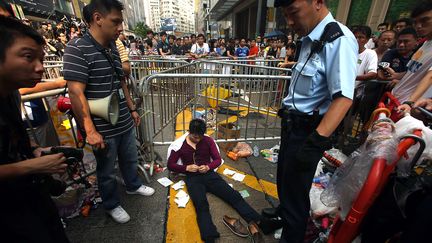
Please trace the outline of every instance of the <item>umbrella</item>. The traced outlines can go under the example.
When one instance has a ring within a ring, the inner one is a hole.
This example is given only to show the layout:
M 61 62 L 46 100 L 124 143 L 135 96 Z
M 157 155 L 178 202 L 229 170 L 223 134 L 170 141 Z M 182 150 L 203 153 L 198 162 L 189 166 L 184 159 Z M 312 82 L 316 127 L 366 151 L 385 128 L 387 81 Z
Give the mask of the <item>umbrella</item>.
M 278 30 L 275 30 L 269 33 L 264 35 L 264 38 L 270 38 L 274 37 L 283 36 L 286 34 L 284 33 L 283 32 Z

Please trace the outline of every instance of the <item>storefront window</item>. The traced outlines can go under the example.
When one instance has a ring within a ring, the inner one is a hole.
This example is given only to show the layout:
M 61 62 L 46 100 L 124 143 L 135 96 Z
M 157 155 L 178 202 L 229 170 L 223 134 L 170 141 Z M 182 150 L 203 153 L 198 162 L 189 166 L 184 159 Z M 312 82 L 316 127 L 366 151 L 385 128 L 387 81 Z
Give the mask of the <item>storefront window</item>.
M 350 9 L 347 22 L 347 26 L 350 27 L 356 25 L 365 25 L 369 13 L 370 7 L 371 9 L 372 0 L 352 0 L 351 3 Z
M 75 13 L 72 6 L 72 2 L 67 0 L 57 0 L 57 6 L 59 11 L 65 13 L 66 13 L 70 15 L 75 15 Z
M 391 0 L 391 2 L 389 6 L 385 20 L 385 22 L 387 22 L 391 24 L 395 21 L 401 18 L 408 18 L 410 17 L 410 13 L 413 7 L 413 1 L 411 0 Z

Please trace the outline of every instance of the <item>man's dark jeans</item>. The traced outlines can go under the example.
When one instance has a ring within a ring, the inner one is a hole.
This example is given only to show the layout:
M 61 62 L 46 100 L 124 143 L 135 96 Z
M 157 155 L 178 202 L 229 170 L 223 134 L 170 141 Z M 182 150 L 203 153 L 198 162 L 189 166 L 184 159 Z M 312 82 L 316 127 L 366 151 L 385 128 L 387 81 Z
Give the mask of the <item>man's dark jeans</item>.
M 97 162 L 97 172 L 98 184 L 101 195 L 103 201 L 103 205 L 106 210 L 110 210 L 120 205 L 120 200 L 117 187 L 117 181 L 115 177 L 115 164 L 117 157 L 118 159 L 119 167 L 126 185 L 126 190 L 131 191 L 135 191 L 143 184 L 137 173 L 138 154 L 136 144 L 134 129 L 131 129 L 125 133 L 112 138 L 105 139 L 104 141 L 108 146 L 108 151 L 103 154 L 95 154 Z
M 260 221 L 261 217 L 242 197 L 239 192 L 230 187 L 220 176 L 220 175 L 213 171 L 210 171 L 204 174 L 188 174 L 185 180 L 189 194 L 196 210 L 198 225 L 200 230 L 201 238 L 204 241 L 209 238 L 218 238 L 219 234 L 212 220 L 209 209 L 209 205 L 207 200 L 206 193 L 209 192 L 222 199 L 236 210 L 245 221 L 249 222 L 253 221 L 256 222 Z

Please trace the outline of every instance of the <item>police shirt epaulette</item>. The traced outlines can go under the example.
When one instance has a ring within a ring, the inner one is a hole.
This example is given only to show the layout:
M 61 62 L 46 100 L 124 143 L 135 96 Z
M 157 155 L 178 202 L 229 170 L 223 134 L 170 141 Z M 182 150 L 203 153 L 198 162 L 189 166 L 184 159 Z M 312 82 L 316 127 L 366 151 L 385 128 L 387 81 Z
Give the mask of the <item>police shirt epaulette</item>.
M 324 42 L 325 43 L 332 42 L 338 38 L 344 35 L 343 31 L 342 30 L 337 22 L 329 22 L 325 27 L 322 35 L 320 39 L 320 41 Z

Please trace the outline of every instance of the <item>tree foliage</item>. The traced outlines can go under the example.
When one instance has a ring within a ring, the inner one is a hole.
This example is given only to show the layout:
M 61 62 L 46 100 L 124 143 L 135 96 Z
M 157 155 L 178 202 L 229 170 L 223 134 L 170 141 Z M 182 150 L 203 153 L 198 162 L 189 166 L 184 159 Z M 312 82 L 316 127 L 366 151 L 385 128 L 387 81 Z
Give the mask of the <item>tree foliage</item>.
M 135 27 L 134 30 L 135 33 L 139 36 L 143 38 L 145 38 L 147 34 L 148 31 L 151 30 L 150 27 L 149 27 L 143 22 L 138 22 Z

